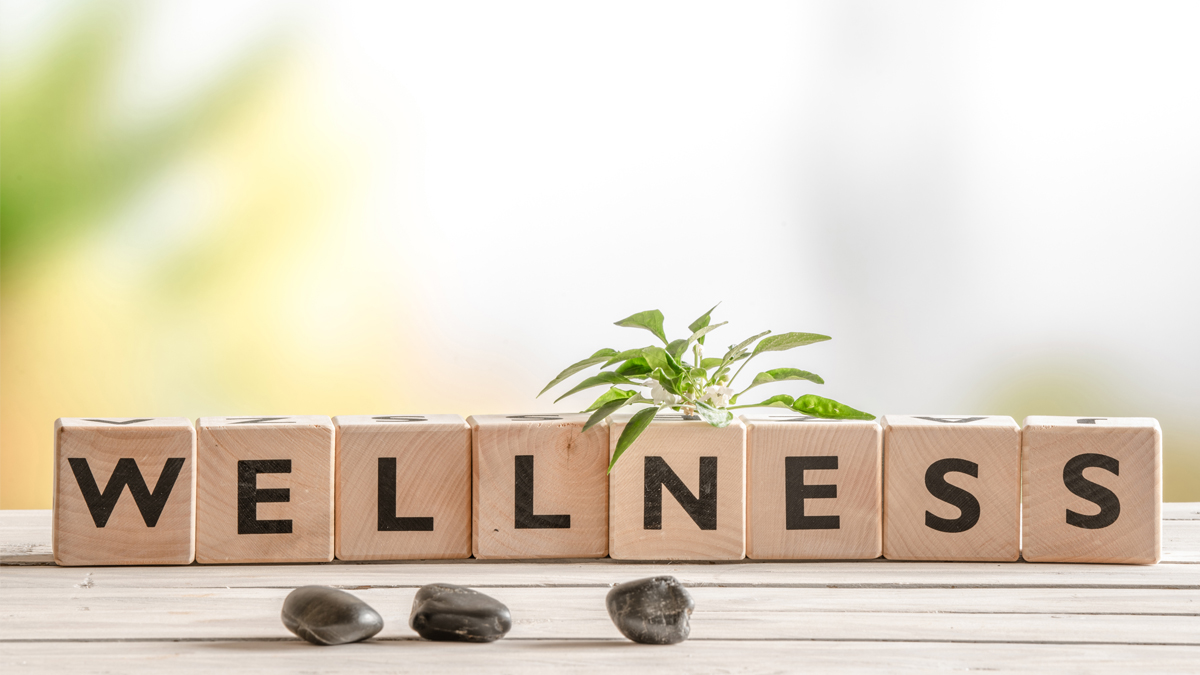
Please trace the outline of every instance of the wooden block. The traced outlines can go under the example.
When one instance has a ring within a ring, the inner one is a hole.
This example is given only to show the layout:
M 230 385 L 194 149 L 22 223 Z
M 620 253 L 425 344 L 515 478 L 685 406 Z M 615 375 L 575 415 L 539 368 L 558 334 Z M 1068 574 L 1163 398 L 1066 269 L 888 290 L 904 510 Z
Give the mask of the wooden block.
M 136 418 L 96 419 L 62 418 L 55 422 L 55 460 L 53 510 L 53 554 L 58 565 L 123 565 L 190 564 L 195 553 L 196 435 L 189 419 L 181 418 Z
M 754 559 L 873 559 L 882 555 L 882 428 L 876 421 L 830 420 L 792 414 L 758 414 L 741 417 L 746 426 L 747 479 L 747 557 Z
M 340 416 L 332 418 L 337 434 L 335 518 L 336 528 L 336 557 L 342 560 L 389 560 L 470 558 L 471 552 L 471 429 L 459 415 L 390 415 L 386 416 Z
M 609 547 L 611 558 L 622 560 L 739 560 L 745 557 L 745 497 L 746 427 L 739 419 L 724 428 L 715 428 L 702 421 L 685 420 L 678 414 L 659 414 L 618 461 L 610 476 Z M 611 418 L 610 453 L 614 449 L 631 415 L 622 415 Z
M 1020 429 L 1012 418 L 1003 416 L 889 415 L 883 417 L 884 439 L 884 557 L 895 560 L 1016 561 L 1020 553 Z
M 323 416 L 278 416 L 274 417 L 206 417 L 198 420 L 198 491 L 196 560 L 203 563 L 329 562 L 333 559 L 334 531 L 333 527 L 334 431 L 330 418 Z
M 581 414 L 547 415 L 484 415 L 469 417 L 473 449 L 473 553 L 476 558 L 530 559 L 535 558 L 598 558 L 607 555 L 608 501 L 608 427 L 605 421 L 582 434 L 582 428 L 589 415 Z
M 1022 435 L 1023 477 L 1023 557 L 1029 562 L 1062 562 L 1156 564 L 1161 558 L 1162 443 L 1159 422 L 1151 418 L 1118 418 L 1032 416 L 1025 419 Z

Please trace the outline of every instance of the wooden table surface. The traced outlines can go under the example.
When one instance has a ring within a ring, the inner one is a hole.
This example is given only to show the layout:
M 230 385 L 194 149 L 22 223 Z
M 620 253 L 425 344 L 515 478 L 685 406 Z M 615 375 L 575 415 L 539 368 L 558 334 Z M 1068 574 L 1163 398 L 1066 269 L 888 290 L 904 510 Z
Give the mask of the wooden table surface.
M 1163 562 L 1154 566 L 1079 565 L 1011 563 L 773 562 L 632 564 L 611 561 L 394 563 L 153 567 L 60 568 L 51 563 L 49 511 L 0 511 L 0 670 L 6 675 L 30 672 L 416 672 L 511 673 L 588 671 L 612 668 L 650 672 L 779 672 L 983 670 L 1006 672 L 1200 672 L 1200 504 L 1164 504 Z M 430 582 L 449 582 L 481 589 L 510 606 L 515 626 L 507 638 L 487 646 L 420 641 L 406 623 L 415 588 Z M 657 574 L 673 574 L 688 586 L 696 601 L 690 641 L 670 647 L 637 645 L 623 639 L 607 617 L 603 600 L 611 584 Z M 306 584 L 335 585 L 358 595 L 384 615 L 385 629 L 368 643 L 315 648 L 289 634 L 278 619 L 282 600 L 291 589 Z

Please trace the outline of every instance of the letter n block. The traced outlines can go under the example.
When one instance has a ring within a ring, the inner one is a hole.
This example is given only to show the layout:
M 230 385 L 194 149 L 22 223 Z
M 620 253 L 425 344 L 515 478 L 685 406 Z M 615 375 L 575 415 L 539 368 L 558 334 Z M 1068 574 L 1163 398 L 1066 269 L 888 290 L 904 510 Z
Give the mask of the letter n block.
M 830 420 L 806 416 L 761 414 L 742 417 L 747 429 L 747 556 L 753 559 L 873 559 L 882 555 L 882 429 L 876 421 Z
M 715 428 L 702 421 L 686 420 L 680 415 L 659 414 L 617 461 L 610 476 L 610 556 L 620 560 L 739 560 L 745 557 L 745 504 L 746 427 L 737 419 L 725 428 Z M 609 443 L 612 452 L 631 415 L 613 416 Z
M 1120 418 L 1031 416 L 1026 418 L 1023 429 L 1023 557 L 1029 562 L 1061 562 L 1155 564 L 1161 558 L 1162 444 L 1160 424 L 1153 418 Z
M 472 430 L 473 460 L 473 551 L 476 558 L 530 559 L 535 558 L 598 558 L 607 555 L 608 461 L 608 427 L 605 421 L 582 433 L 588 414 L 550 415 L 481 415 L 467 418 Z
M 53 553 L 58 565 L 124 565 L 191 564 L 195 553 L 196 434 L 188 418 L 116 418 L 96 419 L 64 418 L 55 422 L 55 459 L 53 517 Z
M 336 556 L 342 560 L 463 559 L 471 556 L 471 429 L 459 415 L 387 415 L 383 416 L 340 416 L 332 419 L 337 431 L 335 520 L 336 524 Z
M 1020 429 L 1012 418 L 1003 416 L 889 415 L 883 417 L 884 441 L 884 557 L 895 560 L 1016 561 L 1020 554 Z
M 197 561 L 203 563 L 329 562 L 334 558 L 333 504 L 334 492 L 334 429 L 329 416 L 285 416 L 281 417 L 206 417 L 198 420 Z

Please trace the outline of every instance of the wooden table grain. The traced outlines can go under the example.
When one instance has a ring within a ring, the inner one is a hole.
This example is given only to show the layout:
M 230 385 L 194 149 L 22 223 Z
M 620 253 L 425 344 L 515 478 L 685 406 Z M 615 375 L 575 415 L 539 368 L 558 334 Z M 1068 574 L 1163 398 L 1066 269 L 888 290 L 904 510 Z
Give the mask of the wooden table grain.
M 978 563 L 837 562 L 627 563 L 609 561 L 514 562 L 482 561 L 268 565 L 60 568 L 51 563 L 49 511 L 0 511 L 0 669 L 3 673 L 90 672 L 522 673 L 596 671 L 733 673 L 976 670 L 999 672 L 1197 672 L 1200 668 L 1200 504 L 1164 504 L 1163 563 L 1151 566 Z M 488 646 L 421 641 L 406 625 L 415 588 L 430 582 L 451 582 L 481 589 L 509 605 L 516 624 L 508 637 Z M 606 615 L 603 598 L 613 583 L 658 574 L 673 574 L 689 587 L 696 601 L 691 640 L 671 647 L 635 645 L 622 638 Z M 303 584 L 326 584 L 354 592 L 381 612 L 387 625 L 377 637 L 362 644 L 314 648 L 289 634 L 278 619 L 283 597 Z

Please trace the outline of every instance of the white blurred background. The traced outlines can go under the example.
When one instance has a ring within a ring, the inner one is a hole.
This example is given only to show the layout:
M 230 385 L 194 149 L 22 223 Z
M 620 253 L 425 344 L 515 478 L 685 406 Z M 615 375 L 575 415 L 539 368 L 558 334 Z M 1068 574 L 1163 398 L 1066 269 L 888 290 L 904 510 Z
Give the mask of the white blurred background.
M 764 393 L 819 393 L 871 412 L 1120 415 L 1157 416 L 1164 427 L 1167 500 L 1200 500 L 1200 314 L 1195 297 L 1200 283 L 1200 4 L 1190 2 L 422 3 L 185 2 L 110 4 L 3 0 L 0 28 L 4 97 L 17 110 L 71 39 L 109 30 L 111 68 L 71 85 L 92 91 L 80 141 L 109 148 L 245 71 L 255 73 L 220 112 L 197 124 L 137 182 L 97 205 L 26 222 L 25 211 L 4 210 L 1 504 L 8 508 L 48 507 L 52 420 L 60 416 L 526 412 L 583 409 L 599 389 L 553 404 L 533 397 L 561 368 L 601 348 L 648 345 L 648 335 L 611 325 L 638 310 L 661 308 L 674 335 L 719 300 L 715 320 L 732 322 L 708 339 L 724 346 L 766 329 L 823 332 L 835 340 L 756 361 L 817 371 L 828 384 Z M 2 199 L 43 203 L 44 193 L 21 193 L 23 169 L 41 162 L 37 136 L 5 113 Z

